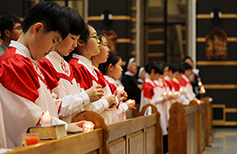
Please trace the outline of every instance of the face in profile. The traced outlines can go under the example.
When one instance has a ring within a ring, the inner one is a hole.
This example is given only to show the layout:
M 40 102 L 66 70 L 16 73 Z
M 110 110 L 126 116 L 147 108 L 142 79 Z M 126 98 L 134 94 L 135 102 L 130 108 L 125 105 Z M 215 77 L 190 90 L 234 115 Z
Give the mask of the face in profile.
M 56 31 L 52 31 L 46 32 L 45 33 L 44 28 L 42 23 L 37 23 L 31 27 L 32 29 L 32 34 L 30 39 L 29 37 L 28 47 L 31 53 L 32 58 L 35 60 L 41 60 L 50 52 L 55 50 L 55 45 L 57 45 L 62 39 L 61 34 Z
M 136 62 L 132 62 L 129 69 L 127 70 L 134 74 L 138 73 L 137 72 L 137 67 Z
M 104 36 L 101 38 L 100 47 L 100 53 L 97 55 L 93 57 L 92 56 L 92 61 L 97 61 L 100 65 L 100 63 L 104 63 L 106 62 L 109 55 L 109 51 L 110 51 L 107 45 L 107 40 Z
M 79 38 L 79 35 L 76 35 L 69 33 L 67 37 L 58 44 L 57 43 L 55 51 L 57 52 L 62 56 L 68 56 L 70 52 L 72 52 L 73 51 L 76 46 L 77 48 L 77 42 Z
M 15 23 L 12 29 L 13 30 L 10 30 L 9 36 L 10 40 L 12 40 L 17 41 L 21 34 L 22 34 L 22 30 L 21 23 Z
M 119 79 L 122 74 L 123 69 L 122 69 L 121 65 L 122 67 L 122 60 L 120 57 L 120 60 L 114 65 L 112 65 L 112 69 L 111 74 L 113 75 L 112 78 L 117 80 L 118 79 Z

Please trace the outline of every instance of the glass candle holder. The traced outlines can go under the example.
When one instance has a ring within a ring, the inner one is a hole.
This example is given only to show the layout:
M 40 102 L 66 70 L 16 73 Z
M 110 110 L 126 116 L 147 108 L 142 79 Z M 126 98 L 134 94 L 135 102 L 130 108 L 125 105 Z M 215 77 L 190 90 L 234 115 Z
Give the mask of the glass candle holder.
M 46 113 L 41 116 L 42 121 L 41 122 L 41 126 L 43 127 L 47 126 L 51 126 L 52 124 L 52 117 L 47 110 Z
M 38 133 L 25 133 L 23 134 L 22 135 L 22 142 L 24 146 L 28 146 L 36 144 L 40 141 L 40 134 Z

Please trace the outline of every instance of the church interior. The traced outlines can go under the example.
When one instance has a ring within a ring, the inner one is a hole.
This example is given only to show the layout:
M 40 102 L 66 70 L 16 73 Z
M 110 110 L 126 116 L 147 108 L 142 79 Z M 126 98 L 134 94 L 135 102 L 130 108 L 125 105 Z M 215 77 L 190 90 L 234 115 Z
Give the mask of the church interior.
M 168 134 L 166 139 L 162 133 L 162 127 L 159 122 L 162 113 L 153 106 L 148 104 L 144 106 L 136 116 L 131 112 L 131 108 L 127 113 L 127 120 L 109 124 L 105 124 L 102 117 L 91 111 L 83 112 L 72 119 L 72 122 L 87 120 L 94 123 L 94 130 L 89 132 L 73 134 L 68 133 L 66 137 L 53 140 L 42 141 L 35 145 L 24 147 L 15 147 L 8 151 L 8 147 L 4 147 L 4 140 L 0 153 L 19 154 L 32 153 L 63 154 L 68 153 L 113 154 L 160 154 L 164 153 L 173 154 L 234 154 L 237 150 L 235 144 L 237 140 L 237 65 L 237 21 L 237 0 L 197 0 L 45 0 L 57 3 L 61 6 L 72 8 L 78 12 L 85 21 L 94 27 L 106 37 L 108 48 L 119 55 L 122 60 L 122 68 L 126 67 L 127 61 L 133 56 L 137 65 L 143 67 L 154 61 L 180 65 L 185 57 L 189 56 L 193 64 L 193 72 L 197 70 L 198 82 L 198 90 L 203 92 L 198 95 L 198 99 L 191 101 L 187 106 L 180 103 L 174 102 L 168 111 L 169 119 L 167 122 L 167 127 Z M 44 0 L 0 0 L 0 14 L 7 12 L 17 15 L 22 22 L 32 6 Z M 151 113 L 147 115 L 147 109 L 151 109 Z

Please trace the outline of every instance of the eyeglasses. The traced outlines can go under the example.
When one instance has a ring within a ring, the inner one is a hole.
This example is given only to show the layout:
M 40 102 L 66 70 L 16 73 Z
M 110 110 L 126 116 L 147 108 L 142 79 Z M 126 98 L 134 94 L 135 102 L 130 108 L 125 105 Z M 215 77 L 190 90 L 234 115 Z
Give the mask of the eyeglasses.
M 13 26 L 12 31 L 13 29 L 22 30 L 22 26 L 17 26 L 19 27 L 14 27 Z
M 90 36 L 86 38 L 96 38 L 96 40 L 99 40 L 100 37 L 98 36 Z

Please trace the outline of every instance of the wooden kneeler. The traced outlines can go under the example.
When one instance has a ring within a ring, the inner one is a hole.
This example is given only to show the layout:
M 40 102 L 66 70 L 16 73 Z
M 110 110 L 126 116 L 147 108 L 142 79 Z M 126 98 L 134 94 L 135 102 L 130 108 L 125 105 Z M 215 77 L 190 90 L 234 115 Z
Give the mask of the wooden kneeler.
M 76 122 L 84 120 L 90 121 L 94 123 L 94 129 L 98 128 L 102 128 L 103 130 L 104 135 L 102 136 L 104 136 L 103 141 L 103 148 L 102 153 L 105 154 L 111 154 L 111 153 L 108 147 L 108 139 L 110 130 L 109 129 L 105 123 L 104 120 L 104 118 L 98 114 L 92 111 L 83 111 L 77 114 L 72 117 L 71 122 Z

